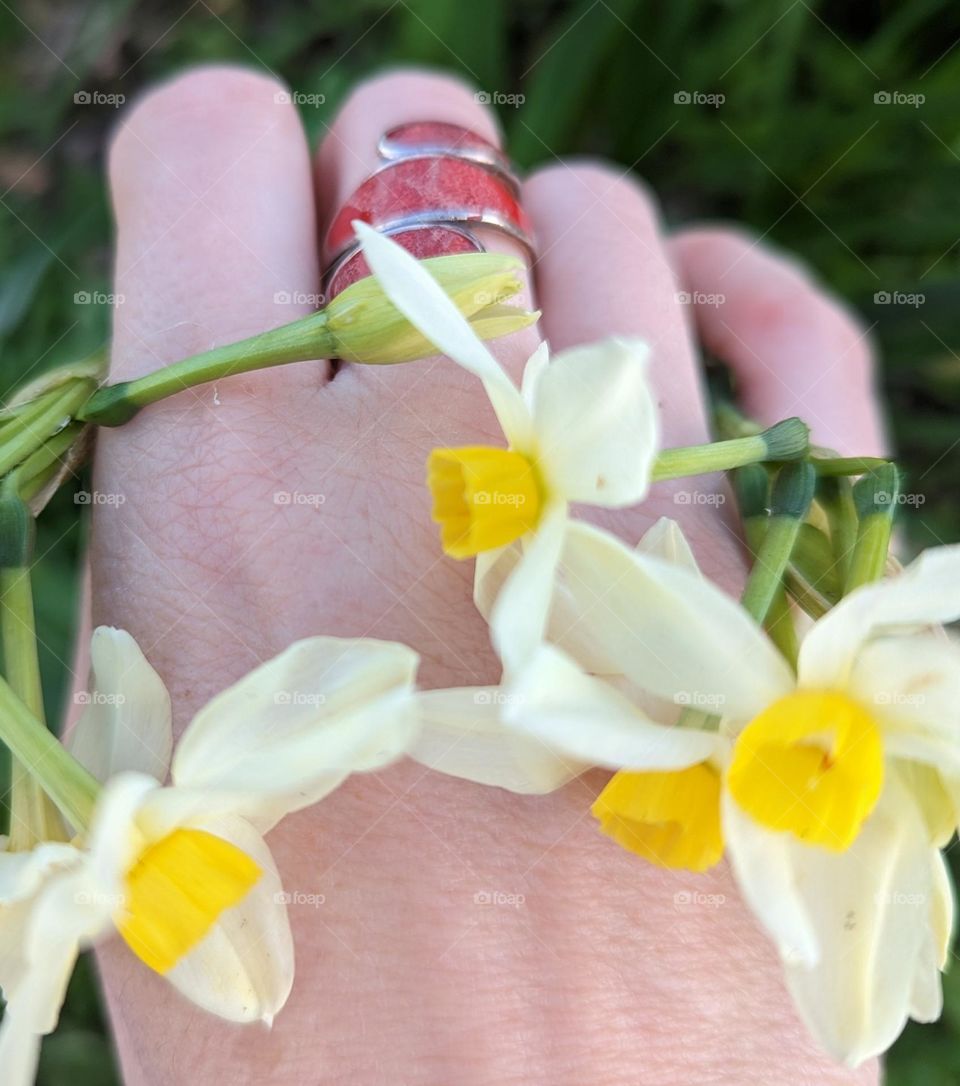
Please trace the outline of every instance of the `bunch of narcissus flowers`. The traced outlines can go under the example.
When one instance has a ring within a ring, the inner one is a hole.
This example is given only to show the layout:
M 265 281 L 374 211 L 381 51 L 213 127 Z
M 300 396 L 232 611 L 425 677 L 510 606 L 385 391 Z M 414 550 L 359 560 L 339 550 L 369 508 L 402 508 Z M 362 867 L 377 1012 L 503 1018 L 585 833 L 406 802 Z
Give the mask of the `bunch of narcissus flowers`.
M 306 321 L 186 360 L 133 383 L 101 387 L 89 365 L 66 370 L 22 395 L 0 413 L 0 633 L 7 667 L 0 683 L 0 736 L 13 754 L 10 831 L 0 858 L 0 982 L 8 1005 L 0 1031 L 0 1063 L 11 1086 L 32 1082 L 41 1036 L 53 1029 L 77 952 L 115 930 L 138 958 L 200 1007 L 233 1022 L 272 1021 L 292 989 L 294 954 L 282 887 L 262 835 L 287 813 L 320 801 L 352 773 L 373 771 L 406 754 L 441 772 L 522 793 L 552 792 L 591 765 L 615 771 L 592 808 L 600 830 L 648 863 L 700 872 L 728 857 L 747 902 L 779 949 L 790 991 L 810 1030 L 833 1056 L 854 1064 L 889 1047 L 908 1019 L 936 1019 L 952 921 L 952 894 L 941 851 L 954 834 L 960 797 L 960 652 L 941 627 L 960 616 L 960 547 L 936 547 L 901 572 L 888 554 L 899 476 L 886 460 L 839 458 L 809 447 L 807 428 L 795 418 L 764 430 L 726 411 L 716 443 L 662 450 L 644 343 L 616 338 L 552 355 L 541 346 L 516 388 L 481 341 L 529 324 L 537 316 L 496 303 L 518 285 L 512 263 L 486 254 L 418 262 L 390 240 L 356 223 L 372 274 Z M 103 627 L 93 634 L 91 691 L 85 712 L 65 745 L 42 722 L 29 570 L 32 517 L 79 456 L 88 424 L 119 425 L 157 398 L 232 373 L 327 354 L 363 363 L 408 361 L 438 350 L 479 378 L 503 430 L 503 445 L 434 449 L 427 475 L 444 551 L 455 559 L 475 558 L 475 597 L 504 670 L 500 687 L 416 692 L 417 654 L 401 644 L 318 636 L 296 643 L 208 703 L 172 750 L 169 697 L 161 680 L 128 633 Z M 704 579 L 677 524 L 661 519 L 635 547 L 570 515 L 572 503 L 619 508 L 641 503 L 656 480 L 730 471 L 752 566 L 739 604 Z

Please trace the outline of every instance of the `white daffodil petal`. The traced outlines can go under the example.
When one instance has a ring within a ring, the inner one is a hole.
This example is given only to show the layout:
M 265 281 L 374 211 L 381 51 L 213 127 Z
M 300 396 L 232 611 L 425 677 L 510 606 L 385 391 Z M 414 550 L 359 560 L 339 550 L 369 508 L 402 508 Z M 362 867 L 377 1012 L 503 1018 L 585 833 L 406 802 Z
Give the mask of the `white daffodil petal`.
M 494 604 L 490 620 L 491 639 L 508 675 L 522 666 L 546 634 L 555 587 L 557 570 L 568 521 L 566 506 L 556 505 L 545 511 L 537 530 L 525 545 L 523 556 L 508 576 Z
M 681 702 L 746 721 L 795 687 L 790 667 L 763 632 L 737 603 L 701 576 L 671 562 L 634 551 L 608 533 L 576 521 L 569 522 L 561 562 L 580 622 L 589 630 L 597 653 L 643 690 L 670 701 Z
M 895 774 L 890 775 L 882 798 L 849 851 L 837 854 L 814 846 L 794 846 L 796 877 L 822 951 L 817 966 L 787 965 L 787 984 L 801 1016 L 817 1038 L 834 1057 L 854 1066 L 886 1050 L 901 1032 L 911 1009 L 915 977 L 929 921 L 931 875 L 925 827 L 920 814 Z
M 596 651 L 595 640 L 588 624 L 581 623 L 576 604 L 559 570 L 549 610 L 546 640 L 558 646 L 587 672 L 597 675 L 613 675 L 617 668 Z M 474 589 L 474 602 L 484 619 L 490 621 L 494 604 L 505 582 L 522 557 L 523 551 L 521 544 L 517 542 L 494 551 L 481 553 L 476 559 Z
M 786 833 L 775 833 L 756 823 L 745 814 L 731 797 L 728 790 L 724 788 L 722 798 L 723 834 L 731 864 L 744 899 L 772 938 L 784 962 L 800 962 L 811 968 L 820 958 L 819 940 L 800 887 L 795 862 L 795 850 L 800 847 Z
M 501 687 L 476 687 L 429 691 L 418 696 L 421 725 L 416 741 L 408 753 L 412 758 L 431 769 L 477 783 L 499 787 L 521 794 L 545 794 L 560 788 L 582 772 L 586 766 L 558 753 L 538 739 L 523 734 L 503 723 L 502 714 L 510 695 Z
M 849 681 L 849 690 L 865 704 L 871 705 L 886 723 L 885 732 L 893 731 L 896 735 L 896 753 L 909 758 L 911 741 L 916 740 L 919 760 L 930 760 L 919 754 L 919 746 L 944 747 L 948 759 L 943 768 L 960 773 L 960 645 L 955 640 L 932 633 L 919 633 L 909 636 L 884 638 L 865 644 L 853 661 Z
M 550 747 L 582 763 L 617 770 L 671 770 L 684 768 L 708 759 L 717 750 L 717 734 L 650 722 L 630 701 L 607 684 L 584 673 L 566 655 L 551 646 L 543 645 L 520 671 L 508 690 L 503 716 L 507 722 Z
M 639 553 L 660 558 L 699 574 L 700 569 L 692 550 L 678 522 L 669 517 L 661 517 L 641 538 L 636 548 Z
M 360 221 L 352 223 L 367 262 L 389 300 L 442 353 L 465 369 L 481 378 L 502 427 L 511 444 L 527 444 L 530 432 L 529 416 L 520 393 L 446 293 L 425 268 L 398 244 Z
M 536 387 L 542 372 L 550 363 L 551 358 L 548 342 L 542 341 L 526 363 L 523 373 L 521 387 L 521 394 L 527 409 L 532 415 Z
M 410 740 L 416 722 L 412 707 L 412 687 L 418 659 L 413 650 L 391 642 L 317 637 L 298 642 L 230 687 L 202 708 L 184 733 L 173 758 L 173 784 L 187 789 L 249 795 L 249 805 L 237 813 L 252 814 L 261 802 L 273 807 L 285 796 L 290 811 L 309 804 L 330 790 L 330 783 L 349 771 L 374 769 L 401 755 Z
M 13 907 L 13 912 L 0 908 L 0 939 L 5 943 L 14 937 L 18 942 L 20 959 L 17 969 L 12 969 L 6 945 L 3 955 L 5 974 L 2 978 L 4 998 L 7 1004 L 0 1028 L 0 1065 L 3 1069 L 3 1086 L 31 1086 L 35 1079 L 41 1037 L 55 1030 L 70 977 L 80 948 L 99 936 L 109 926 L 109 909 L 99 901 L 86 872 L 82 867 L 76 871 L 60 872 L 46 882 L 34 898 Z
M 263 872 L 259 881 L 239 903 L 223 913 L 205 938 L 167 973 L 166 977 L 183 995 L 202 1008 L 229 1021 L 244 1022 L 263 1020 L 269 1023 L 288 999 L 294 976 L 294 949 L 286 908 L 289 897 L 284 891 L 268 846 L 252 826 L 238 818 L 211 819 L 194 822 L 193 828 L 200 829 L 231 842 L 254 860 Z
M 539 370 L 532 390 L 534 423 L 539 461 L 549 483 L 569 500 L 603 506 L 621 506 L 639 503 L 649 490 L 650 477 L 659 442 L 657 411 L 647 377 L 648 346 L 640 340 L 615 338 L 565 351 L 552 357 L 549 365 Z
M 929 548 L 899 575 L 855 590 L 815 623 L 802 642 L 798 668 L 803 685 L 840 686 L 845 684 L 860 647 L 871 636 L 905 627 L 948 623 L 960 617 L 960 545 Z
M 172 748 L 171 708 L 169 695 L 162 680 L 146 659 L 133 637 L 124 630 L 102 626 L 94 631 L 91 640 L 91 673 L 86 706 L 66 742 L 67 749 L 102 783 L 115 773 L 128 770 L 142 772 L 164 781 L 169 767 Z
M 930 923 L 924 926 L 924 938 L 917 964 L 911 993 L 909 1014 L 915 1021 L 930 1022 L 939 1019 L 943 1006 L 941 974 L 949 958 L 954 906 L 952 886 L 943 856 L 935 847 L 929 851 L 931 878 Z
M 45 842 L 28 851 L 20 852 L 0 851 L 0 906 L 20 901 L 33 896 L 54 871 L 67 868 L 78 862 L 82 854 L 78 849 L 69 844 L 57 842 Z

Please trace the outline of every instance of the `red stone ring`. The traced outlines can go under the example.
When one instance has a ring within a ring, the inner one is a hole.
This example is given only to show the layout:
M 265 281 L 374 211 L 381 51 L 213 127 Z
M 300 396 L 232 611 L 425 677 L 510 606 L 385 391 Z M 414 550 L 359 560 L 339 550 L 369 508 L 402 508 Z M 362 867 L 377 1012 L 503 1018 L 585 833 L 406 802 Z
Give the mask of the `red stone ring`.
M 505 155 L 488 140 L 458 125 L 438 122 L 412 122 L 389 129 L 379 140 L 378 153 L 385 163 L 360 184 L 333 220 L 325 238 L 322 253 L 327 297 L 331 298 L 353 282 L 370 274 L 359 248 L 351 223 L 358 218 L 391 237 L 418 258 L 486 250 L 473 231 L 478 226 L 495 229 L 518 241 L 533 254 L 531 225 L 518 200 L 519 184 Z

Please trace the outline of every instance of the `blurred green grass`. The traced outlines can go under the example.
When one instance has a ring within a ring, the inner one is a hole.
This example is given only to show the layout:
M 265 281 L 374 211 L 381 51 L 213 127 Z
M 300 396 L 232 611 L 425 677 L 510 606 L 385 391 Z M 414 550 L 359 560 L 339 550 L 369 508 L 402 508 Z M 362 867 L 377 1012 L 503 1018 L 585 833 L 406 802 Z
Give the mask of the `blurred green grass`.
M 802 256 L 828 284 L 858 309 L 878 344 L 893 433 L 913 491 L 925 500 L 903 516 L 903 530 L 912 547 L 960 539 L 956 453 L 960 440 L 960 126 L 960 9 L 942 0 L 846 3 L 685 0 L 644 4 L 637 0 L 489 0 L 468 6 L 453 0 L 355 0 L 348 6 L 320 2 L 213 0 L 192 5 L 110 0 L 84 4 L 28 1 L 0 9 L 4 61 L 0 71 L 0 393 L 28 374 L 83 355 L 106 341 L 108 307 L 74 302 L 76 293 L 109 292 L 111 228 L 103 177 L 104 149 L 117 109 L 73 100 L 78 91 L 134 98 L 141 88 L 195 63 L 231 60 L 278 73 L 297 91 L 325 96 L 322 106 L 303 110 L 308 133 L 316 140 L 355 81 L 394 63 L 423 63 L 459 72 L 489 94 L 524 95 L 523 104 L 500 109 L 512 154 L 524 167 L 573 153 L 601 154 L 633 168 L 657 188 L 669 223 L 706 218 L 734 218 Z M 42 523 L 37 590 L 45 685 L 51 714 L 63 700 L 83 539 L 82 510 L 68 493 L 59 496 Z M 73 981 L 61 1029 L 45 1046 L 40 1081 L 48 1086 L 115 1082 L 88 965 Z M 890 1057 L 888 1081 L 895 1086 L 943 1086 L 960 1080 L 960 973 L 948 974 L 945 1018 L 935 1027 L 910 1027 Z M 720 108 L 674 103 L 682 91 L 725 95 Z M 916 306 L 877 303 L 877 294 L 923 295 Z M 882 94 L 924 96 L 920 105 L 874 99 Z

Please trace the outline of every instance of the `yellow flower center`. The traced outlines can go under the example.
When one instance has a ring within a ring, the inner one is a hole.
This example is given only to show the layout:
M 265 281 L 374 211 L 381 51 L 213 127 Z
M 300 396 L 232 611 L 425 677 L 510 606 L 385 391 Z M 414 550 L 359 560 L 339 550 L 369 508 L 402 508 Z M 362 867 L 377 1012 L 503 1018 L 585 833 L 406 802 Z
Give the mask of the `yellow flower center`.
M 728 785 L 733 798 L 751 818 L 770 829 L 789 832 L 804 842 L 840 852 L 850 846 L 879 798 L 883 779 L 883 748 L 876 720 L 866 708 L 842 692 L 798 691 L 777 701 L 754 719 L 738 737 L 728 775 Z
M 602 830 L 626 849 L 662 867 L 703 871 L 717 863 L 724 852 L 720 816 L 720 776 L 708 763 L 701 763 L 683 770 L 667 772 L 640 772 L 620 771 L 610 780 L 593 805 L 592 812 L 600 822 Z
M 453 449 L 434 449 L 428 460 L 428 484 L 434 500 L 433 519 L 440 524 L 443 550 L 454 558 L 466 558 L 510 543 L 536 528 L 542 505 L 541 485 L 535 465 L 529 458 L 515 451 L 482 446 L 473 446 Z
M 137 956 L 158 973 L 166 973 L 204 938 L 221 914 L 244 897 L 261 876 L 261 869 L 245 852 L 223 839 L 203 831 L 180 828 L 145 848 L 126 876 L 123 914 L 118 923 L 119 932 Z

